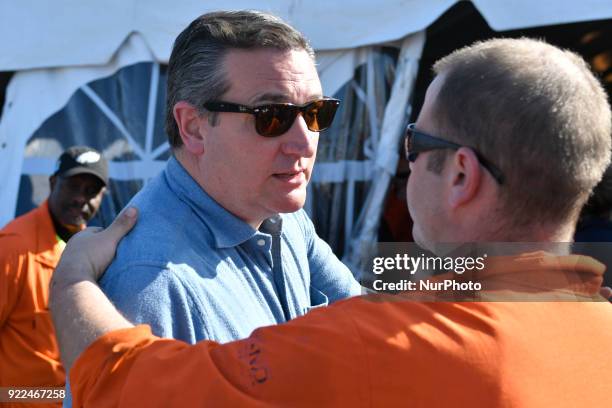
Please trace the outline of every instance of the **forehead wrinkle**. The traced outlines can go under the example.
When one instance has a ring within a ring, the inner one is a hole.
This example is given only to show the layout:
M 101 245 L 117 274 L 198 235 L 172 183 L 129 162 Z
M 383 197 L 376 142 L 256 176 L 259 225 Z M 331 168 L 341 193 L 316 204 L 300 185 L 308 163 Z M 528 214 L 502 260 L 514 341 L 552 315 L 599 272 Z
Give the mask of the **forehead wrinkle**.
M 320 82 L 318 73 L 313 63 L 306 63 L 292 59 L 277 61 L 269 61 L 261 62 L 261 65 L 254 61 L 250 68 L 250 75 L 264 81 L 276 82 L 299 83 Z M 234 66 L 231 64 L 230 69 Z
M 290 94 L 275 92 L 267 92 L 265 93 L 256 95 L 250 99 L 250 103 L 268 102 L 273 103 L 285 103 L 291 99 Z
M 268 92 L 258 95 L 256 95 L 248 102 L 253 103 L 259 103 L 263 102 L 268 103 L 295 103 L 291 95 L 283 93 Z M 310 95 L 303 101 L 298 101 L 297 104 L 306 103 L 319 99 L 323 97 L 319 91 L 315 93 Z
M 317 77 L 304 80 L 303 78 L 295 79 L 284 79 L 282 80 L 266 79 L 274 90 L 270 91 L 264 90 L 255 94 L 251 99 L 252 102 L 259 102 L 294 103 L 298 104 L 321 98 L 322 94 L 319 79 Z M 314 86 L 309 86 L 314 84 Z
M 239 82 L 233 82 L 228 93 L 235 94 L 239 99 L 241 94 L 247 104 L 278 103 L 289 103 L 300 104 L 320 98 L 322 92 L 320 80 L 312 59 L 301 51 L 282 52 L 262 50 L 252 51 L 240 51 L 229 52 L 225 61 L 229 81 L 234 77 L 239 78 Z M 245 59 L 247 60 L 248 69 L 245 73 Z M 242 88 L 243 83 L 248 89 Z

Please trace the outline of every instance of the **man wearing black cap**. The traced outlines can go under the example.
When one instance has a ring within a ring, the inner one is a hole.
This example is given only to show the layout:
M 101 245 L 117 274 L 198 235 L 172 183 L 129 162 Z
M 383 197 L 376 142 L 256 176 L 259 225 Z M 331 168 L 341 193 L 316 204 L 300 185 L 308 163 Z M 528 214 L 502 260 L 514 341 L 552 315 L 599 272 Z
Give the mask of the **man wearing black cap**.
M 48 287 L 53 272 L 68 239 L 77 232 L 82 230 L 99 209 L 108 180 L 108 164 L 99 152 L 91 148 L 75 146 L 68 149 L 59 157 L 55 171 L 50 178 L 50 195 L 41 206 L 15 219 L 0 231 L 0 387 L 23 387 L 64 386 L 66 373 L 61 365 L 54 331 L 48 310 Z
M 68 149 L 58 159 L 55 172 L 50 178 L 51 193 L 49 197 L 49 206 L 55 228 L 58 236 L 66 241 L 75 233 L 81 230 L 97 211 L 101 203 L 102 195 L 108 181 L 107 163 L 100 153 L 88 147 L 75 146 Z

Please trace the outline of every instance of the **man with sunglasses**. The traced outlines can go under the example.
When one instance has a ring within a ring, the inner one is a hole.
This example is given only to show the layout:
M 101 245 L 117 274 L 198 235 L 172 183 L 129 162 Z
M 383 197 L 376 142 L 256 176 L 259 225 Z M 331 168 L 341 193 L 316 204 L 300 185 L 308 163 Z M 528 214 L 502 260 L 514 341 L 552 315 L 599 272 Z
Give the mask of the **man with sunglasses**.
M 149 324 L 157 335 L 193 343 L 205 339 L 226 342 L 246 337 L 257 327 L 286 322 L 315 308 L 360 293 L 361 288 L 347 267 L 340 262 L 325 242 L 318 237 L 311 221 L 302 209 L 316 154 L 319 132 L 329 127 L 340 101 L 324 96 L 316 69 L 313 50 L 301 33 L 273 15 L 252 11 L 220 11 L 199 16 L 176 38 L 169 61 L 167 85 L 166 130 L 173 151 L 164 171 L 144 187 L 130 202 L 141 213 L 141 223 L 118 249 L 116 258 L 101 282 L 101 288 L 130 321 Z
M 224 342 L 246 337 L 257 327 L 285 322 L 304 314 L 313 308 L 359 293 L 361 288 L 350 272 L 316 234 L 312 223 L 302 209 L 315 158 L 319 132 L 330 126 L 340 101 L 324 96 L 315 66 L 313 50 L 301 34 L 278 18 L 258 11 L 211 12 L 197 18 L 177 37 L 169 60 L 166 128 L 173 154 L 162 174 L 146 185 L 130 203 L 140 210 L 142 221 L 118 249 L 116 257 L 100 285 L 121 311 L 132 321 L 150 324 L 157 335 L 192 342 L 208 339 Z
M 416 302 L 410 297 L 366 296 L 343 301 L 282 325 L 257 329 L 249 338 L 223 345 L 208 341 L 190 345 L 153 336 L 147 326 L 136 327 L 119 315 L 96 285 L 95 277 L 106 268 L 118 240 L 134 225 L 136 210 L 126 211 L 108 230 L 98 233 L 88 231 L 76 240 L 58 269 L 52 307 L 67 365 L 84 350 L 72 371 L 79 402 L 86 405 L 211 406 L 365 406 L 489 407 L 598 406 L 612 393 L 612 355 L 608 352 L 612 339 L 612 306 L 598 295 L 604 267 L 588 258 L 548 255 L 538 252 L 493 260 L 482 274 L 495 289 L 483 294 L 491 297 L 507 291 L 531 297 L 535 302 L 513 302 L 497 296 L 486 302 Z M 414 235 L 420 244 L 435 252 L 440 242 L 538 242 L 544 245 L 571 240 L 580 208 L 610 162 L 612 115 L 604 90 L 580 57 L 539 41 L 524 39 L 504 39 L 478 43 L 455 52 L 435 64 L 436 78 L 429 88 L 416 125 L 408 127 L 406 147 L 412 170 L 408 184 L 408 205 L 415 220 Z M 82 261 L 89 256 L 91 268 L 83 268 Z M 78 315 L 87 317 L 87 325 L 73 318 Z M 598 300 L 571 302 L 572 298 Z

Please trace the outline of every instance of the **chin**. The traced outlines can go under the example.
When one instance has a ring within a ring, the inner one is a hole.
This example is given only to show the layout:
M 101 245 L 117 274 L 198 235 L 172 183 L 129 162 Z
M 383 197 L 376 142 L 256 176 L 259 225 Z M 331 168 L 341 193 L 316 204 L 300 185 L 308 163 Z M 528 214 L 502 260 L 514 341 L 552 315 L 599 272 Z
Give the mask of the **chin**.
M 434 247 L 430 241 L 426 240 L 421 232 L 417 227 L 416 224 L 413 227 L 412 235 L 413 235 L 414 242 L 421 248 L 425 250 L 429 251 L 433 253 Z
M 63 222 L 62 223 L 66 228 L 71 229 L 81 229 L 82 227 L 83 226 L 87 224 L 87 220 L 86 220 L 82 218 L 77 218 L 79 219 L 70 219 Z
M 305 192 L 302 194 L 295 194 L 296 192 L 285 197 L 284 197 L 282 201 L 275 203 L 274 208 L 277 213 L 292 213 L 297 211 L 303 208 L 305 201 L 306 197 Z

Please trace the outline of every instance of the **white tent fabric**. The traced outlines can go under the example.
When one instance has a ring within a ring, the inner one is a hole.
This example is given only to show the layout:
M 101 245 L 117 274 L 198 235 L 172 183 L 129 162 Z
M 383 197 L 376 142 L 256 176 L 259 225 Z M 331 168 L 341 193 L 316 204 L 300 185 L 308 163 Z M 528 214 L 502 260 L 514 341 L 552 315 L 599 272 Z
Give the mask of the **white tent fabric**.
M 53 2 L 23 0 L 0 2 L 0 37 L 8 40 L 0 42 L 0 71 L 17 70 L 9 85 L 0 132 L 0 227 L 14 216 L 20 174 L 23 169 L 49 174 L 50 163 L 23 161 L 26 141 L 47 118 L 62 107 L 74 92 L 92 80 L 108 76 L 123 67 L 142 61 L 167 62 L 174 37 L 196 16 L 205 12 L 220 9 L 257 9 L 277 14 L 295 26 L 309 38 L 317 52 L 321 77 L 326 93 L 331 94 L 351 78 L 357 65 L 367 61 L 369 45 L 401 40 L 426 28 L 457 1 L 453 0 L 341 0 L 331 2 L 324 0 L 244 0 L 220 1 L 177 0 L 171 3 L 161 0 L 108 0 L 96 2 L 84 2 L 77 0 L 60 0 Z M 539 0 L 472 0 L 492 29 L 503 30 L 600 19 L 612 18 L 612 0 Z M 370 145 L 372 154 L 369 161 L 354 163 L 325 163 L 315 171 L 312 181 L 334 179 L 339 174 L 357 180 L 370 180 L 378 167 L 386 179 L 395 172 L 387 150 Z M 368 218 L 380 213 L 386 182 L 371 193 L 379 198 L 368 200 Z M 383 139 L 397 133 L 389 128 L 390 112 L 386 112 L 381 131 Z M 156 162 L 142 163 L 138 174 L 144 176 L 158 169 Z M 363 236 L 371 236 L 372 226 L 362 224 L 357 232 Z M 111 177 L 118 177 L 125 172 L 111 162 Z M 408 95 L 413 84 L 406 84 L 402 92 Z M 398 78 L 409 73 L 397 71 Z M 390 142 L 397 141 L 396 136 L 392 136 Z M 418 61 L 419 54 L 411 57 Z
M 389 101 L 386 106 L 381 129 L 381 136 L 377 147 L 373 180 L 377 180 L 373 184 L 356 226 L 357 233 L 353 234 L 343 260 L 351 269 L 355 273 L 363 269 L 360 261 L 366 258 L 368 247 L 377 240 L 378 221 L 390 181 L 395 173 L 399 159 L 397 146 L 404 132 L 405 118 L 409 115 L 411 98 L 419 67 L 419 62 L 425 42 L 425 32 L 419 32 L 406 38 L 403 42 L 397 64 L 397 71 Z
M 0 1 L 0 38 L 12 40 L 0 42 L 0 70 L 19 70 L 35 68 L 93 65 L 106 65 L 129 35 L 134 32 L 140 33 L 157 61 L 167 62 L 174 38 L 194 17 L 205 12 L 221 9 L 256 9 L 271 12 L 285 19 L 304 33 L 317 50 L 347 49 L 402 39 L 409 34 L 423 30 L 458 0 L 307 0 L 177 0 L 170 3 L 164 0 L 109 0 L 99 1 L 59 0 L 51 2 L 36 0 Z M 493 29 L 502 30 L 608 18 L 612 18 L 612 3 L 608 0 L 472 0 L 474 4 Z
M 138 36 L 131 36 L 123 47 L 108 64 L 94 67 L 74 67 L 26 70 L 17 72 L 11 81 L 8 88 L 3 118 L 0 122 L 0 174 L 4 175 L 0 183 L 0 226 L 6 224 L 14 215 L 20 177 L 24 163 L 24 153 L 27 140 L 46 119 L 65 105 L 75 91 L 85 84 L 95 79 L 111 75 L 122 67 L 143 61 L 150 61 L 152 56 L 143 40 Z M 52 174 L 54 162 L 31 163 L 39 168 L 30 169 L 40 174 Z M 112 170 L 111 177 L 117 177 L 121 172 Z M 49 153 L 51 157 L 58 157 L 61 151 Z
M 19 70 L 12 79 L 8 88 L 4 114 L 0 126 L 0 174 L 6 175 L 0 183 L 0 226 L 6 224 L 14 215 L 21 173 L 32 174 L 50 174 L 53 168 L 54 160 L 23 160 L 27 140 L 45 120 L 64 106 L 75 91 L 93 80 L 111 75 L 123 67 L 140 62 L 156 60 L 141 35 L 132 33 L 107 65 L 98 66 Z M 317 52 L 317 64 L 323 87 L 328 94 L 332 95 L 352 77 L 355 67 L 364 62 L 367 56 L 367 49 L 356 48 L 346 50 Z M 161 163 L 152 160 L 131 163 L 132 169 L 127 174 L 134 174 L 142 178 L 150 178 L 160 171 Z M 110 178 L 119 179 L 125 177 L 124 164 L 110 162 Z M 328 179 L 327 173 L 337 173 L 336 167 L 323 166 L 318 172 L 317 177 L 324 181 Z M 61 153 L 61 149 L 56 152 L 49 152 L 50 157 L 56 157 Z M 131 144 L 137 148 L 137 143 Z

